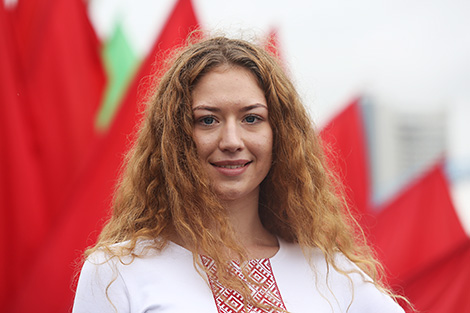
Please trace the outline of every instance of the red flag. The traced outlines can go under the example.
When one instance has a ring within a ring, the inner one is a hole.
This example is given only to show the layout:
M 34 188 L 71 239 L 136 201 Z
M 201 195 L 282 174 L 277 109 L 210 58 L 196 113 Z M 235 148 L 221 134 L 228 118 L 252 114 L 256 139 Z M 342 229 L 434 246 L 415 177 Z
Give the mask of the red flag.
M 25 106 L 27 99 L 19 79 L 16 56 L 14 52 L 14 45 L 7 13 L 0 5 L 0 148 L 0 248 L 1 252 L 0 265 L 0 311 L 4 311 L 6 301 L 10 298 L 22 279 L 26 276 L 30 258 L 39 248 L 46 229 L 46 222 L 43 215 L 44 202 L 38 168 L 31 139 L 32 135 L 25 118 Z
M 81 54 L 88 48 L 83 38 L 94 31 L 87 22 L 87 14 L 82 1 L 45 2 L 33 0 L 23 0 L 8 12 L 2 11 L 2 51 L 10 51 L 10 56 L 2 55 L 2 62 L 6 62 L 2 67 L 2 85 L 6 91 L 1 93 L 8 99 L 2 99 L 2 125 L 4 129 L 2 141 L 3 158 L 2 181 L 2 209 L 8 212 L 7 224 L 9 249 L 4 251 L 8 251 L 8 290 L 7 296 L 9 301 L 28 275 L 37 250 L 41 248 L 47 232 L 52 224 L 53 214 L 50 210 L 64 195 L 64 191 L 73 174 L 66 168 L 59 168 L 60 164 L 70 163 L 70 169 L 75 164 L 69 154 L 66 159 L 60 152 L 70 149 L 77 159 L 84 150 L 84 144 L 74 146 L 77 140 L 73 135 L 83 133 L 84 126 L 75 122 L 80 120 L 80 112 L 87 112 L 86 108 L 94 103 L 88 95 L 90 85 L 94 91 L 100 87 L 98 81 L 86 71 L 88 65 L 92 64 L 93 70 L 97 67 L 94 62 L 100 64 L 96 38 L 93 44 L 93 62 L 89 61 L 90 54 Z M 56 142 L 50 141 L 45 131 L 53 129 L 53 137 L 67 136 L 66 147 L 59 147 Z M 51 191 L 49 182 L 54 179 L 57 172 L 64 176 L 59 189 Z M 59 116 L 53 110 L 68 112 L 69 108 L 73 109 L 72 114 Z M 67 42 L 67 38 L 73 38 L 78 48 Z M 89 115 L 91 126 L 94 117 Z M 104 73 L 98 71 L 102 79 Z M 50 168 L 51 163 L 58 168 Z M 6 17 L 11 25 L 6 24 Z M 58 125 L 66 128 L 54 127 Z
M 8 88 L 5 94 L 15 92 L 14 96 L 19 95 L 19 101 L 12 97 L 1 102 L 6 106 L 3 113 L 6 140 L 2 140 L 5 150 L 5 175 L 1 174 L 7 186 L 3 189 L 9 202 L 2 210 L 8 210 L 8 241 L 11 246 L 8 252 L 8 274 L 11 279 L 8 283 L 9 301 L 29 276 L 32 264 L 56 217 L 58 204 L 65 199 L 66 193 L 79 169 L 79 165 L 93 136 L 94 111 L 99 103 L 104 83 L 104 73 L 101 67 L 98 42 L 89 22 L 85 6 L 81 0 L 55 1 L 22 0 L 7 14 L 12 27 L 7 33 L 7 25 L 2 25 L 4 48 L 14 52 L 15 58 L 4 57 L 8 64 L 1 69 L 7 80 L 3 85 L 16 84 L 18 88 Z M 16 77 L 12 77 L 8 66 L 12 68 Z M 6 14 L 2 7 L 2 24 Z
M 368 162 L 368 153 L 365 133 L 360 108 L 360 99 L 355 99 L 324 128 L 320 134 L 325 146 L 325 151 L 330 165 L 342 181 L 346 190 L 346 194 L 352 205 L 360 213 L 365 213 L 369 208 L 370 188 Z
M 382 208 L 370 209 L 367 220 L 362 220 L 366 230 L 370 231 L 372 240 L 376 245 L 379 255 L 389 274 L 389 282 L 392 286 L 402 285 L 405 294 L 420 311 L 433 312 L 462 312 L 469 309 L 470 303 L 467 296 L 470 278 L 470 248 L 469 240 L 461 225 L 452 203 L 442 165 L 439 163 L 403 191 L 392 201 Z M 340 171 L 340 177 L 348 190 L 348 196 L 361 212 L 367 212 L 369 205 L 369 188 L 366 147 L 365 139 L 357 99 L 330 122 L 321 135 L 326 145 L 327 156 L 332 166 Z
M 47 217 L 51 222 L 62 212 L 59 208 L 60 203 L 64 201 L 71 186 L 71 182 L 76 178 L 95 138 L 94 125 L 95 115 L 101 100 L 105 79 L 100 56 L 100 46 L 89 20 L 84 2 L 80 0 L 57 0 L 53 1 L 21 0 L 14 10 L 17 50 L 21 65 L 21 78 L 32 101 L 28 103 L 28 120 L 33 131 L 35 148 L 41 171 L 47 204 Z
M 67 212 L 49 243 L 44 249 L 40 259 L 35 266 L 28 283 L 23 289 L 21 297 L 17 299 L 16 306 L 13 312 L 37 312 L 39 307 L 43 312 L 63 312 L 69 309 L 72 303 L 73 293 L 70 287 L 73 273 L 73 262 L 83 251 L 86 246 L 93 243 L 97 233 L 101 227 L 101 221 L 106 217 L 122 157 L 129 145 L 129 138 L 133 133 L 138 121 L 138 104 L 137 95 L 143 93 L 137 89 L 142 88 L 141 79 L 151 73 L 155 55 L 159 52 L 173 47 L 182 43 L 187 36 L 189 32 L 197 28 L 197 20 L 190 0 L 179 0 L 174 9 L 148 58 L 144 62 L 128 92 L 107 135 L 99 144 L 82 177 L 66 207 Z
M 434 266 L 406 283 L 404 286 L 405 293 L 409 298 L 419 312 L 437 313 L 446 312 L 470 312 L 470 300 L 469 296 L 470 286 L 470 240 L 467 240 L 464 244 Z
M 400 195 L 391 202 L 378 214 L 376 223 L 371 230 L 378 251 L 386 268 L 391 273 L 390 284 L 410 281 L 415 276 L 420 275 L 420 272 L 429 268 L 446 257 L 468 240 L 465 232 L 456 213 L 449 193 L 447 181 L 443 172 L 442 165 L 439 163 L 408 188 L 402 191 Z

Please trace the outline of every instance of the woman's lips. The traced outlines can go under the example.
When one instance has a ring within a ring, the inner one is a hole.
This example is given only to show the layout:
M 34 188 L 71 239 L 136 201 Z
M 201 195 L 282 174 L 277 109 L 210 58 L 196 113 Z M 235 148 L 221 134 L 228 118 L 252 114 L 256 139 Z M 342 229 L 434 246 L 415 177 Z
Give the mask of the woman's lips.
M 253 161 L 245 160 L 227 160 L 225 161 L 211 162 L 211 166 L 212 164 L 216 170 L 220 173 L 227 176 L 237 176 L 243 173 L 248 167 L 252 162 Z

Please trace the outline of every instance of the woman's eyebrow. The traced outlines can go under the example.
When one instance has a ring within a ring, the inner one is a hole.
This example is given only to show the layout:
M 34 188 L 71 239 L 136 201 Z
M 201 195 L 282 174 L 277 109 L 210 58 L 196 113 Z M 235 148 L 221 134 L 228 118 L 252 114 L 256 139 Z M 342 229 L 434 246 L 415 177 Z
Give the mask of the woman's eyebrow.
M 244 112 L 252 110 L 258 108 L 266 108 L 264 109 L 268 110 L 267 106 L 263 104 L 259 103 L 257 103 L 255 104 L 246 106 L 241 108 L 240 111 Z
M 221 110 L 220 108 L 206 105 L 198 105 L 192 109 L 193 111 L 202 110 L 206 110 L 212 112 L 220 112 Z M 268 109 L 266 105 L 259 103 L 255 103 L 257 104 L 250 105 L 240 108 L 240 111 L 243 112 L 249 111 L 258 108 L 265 108 L 267 111 Z
M 206 110 L 212 112 L 219 112 L 221 111 L 220 108 L 204 105 L 199 105 L 197 106 L 192 109 L 193 111 L 200 110 Z

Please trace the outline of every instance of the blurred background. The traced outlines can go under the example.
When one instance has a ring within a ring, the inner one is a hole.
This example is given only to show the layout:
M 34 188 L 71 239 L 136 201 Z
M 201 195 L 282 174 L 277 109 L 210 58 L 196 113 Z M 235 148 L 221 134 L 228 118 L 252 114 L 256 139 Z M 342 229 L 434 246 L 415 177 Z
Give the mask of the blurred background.
M 349 190 L 352 206 L 365 217 L 361 221 L 387 270 L 389 283 L 399 292 L 409 297 L 419 310 L 429 312 L 470 312 L 470 302 L 466 295 L 470 287 L 470 79 L 470 2 L 460 0 L 398 1 L 307 1 L 125 0 L 3 0 L 0 27 L 0 130 L 0 197 L 1 261 L 0 312 L 65 312 L 71 308 L 76 263 L 85 248 L 93 243 L 106 218 L 121 159 L 131 140 L 154 73 L 168 50 L 181 43 L 190 31 L 195 29 L 272 44 L 327 143 L 338 151 L 333 160 Z

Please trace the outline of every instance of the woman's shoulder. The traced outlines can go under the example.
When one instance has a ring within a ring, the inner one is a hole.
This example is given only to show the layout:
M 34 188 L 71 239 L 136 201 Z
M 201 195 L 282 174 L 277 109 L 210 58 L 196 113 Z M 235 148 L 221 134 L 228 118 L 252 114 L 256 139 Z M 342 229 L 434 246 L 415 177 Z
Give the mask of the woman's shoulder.
M 122 288 L 127 289 L 127 286 L 141 285 L 148 282 L 149 277 L 153 277 L 154 280 L 158 280 L 163 277 L 169 272 L 177 272 L 180 267 L 188 267 L 187 264 L 192 265 L 192 255 L 185 252 L 178 248 L 179 246 L 170 243 L 159 248 L 155 244 L 155 240 L 139 240 L 134 244 L 128 241 L 118 243 L 98 248 L 87 257 L 81 269 L 79 283 L 83 286 L 105 288 L 111 281 L 114 288 Z
M 295 243 L 289 243 L 280 240 L 280 244 L 283 251 L 280 258 L 276 260 L 278 267 L 284 271 L 289 273 L 289 277 L 296 276 L 299 281 L 304 281 L 304 287 L 316 289 L 312 292 L 319 292 L 334 302 L 338 301 L 341 306 L 347 307 L 351 305 L 349 312 L 376 312 L 379 307 L 381 312 L 394 313 L 402 313 L 403 311 L 399 305 L 385 292 L 363 271 L 352 261 L 339 251 L 334 251 L 329 254 L 325 253 L 319 247 L 302 247 Z
M 297 260 L 302 262 L 307 261 L 311 265 L 316 268 L 321 268 L 330 265 L 332 260 L 339 268 L 346 270 L 356 267 L 354 265 L 345 255 L 338 251 L 327 253 L 318 247 L 312 246 L 303 246 L 297 243 L 293 242 L 288 242 L 281 238 L 279 238 L 280 249 L 278 255 L 287 260 L 292 261 Z
M 192 263 L 192 253 L 178 245 L 170 241 L 166 242 L 162 242 L 155 239 L 140 239 L 134 242 L 128 241 L 113 244 L 98 248 L 89 255 L 85 261 L 84 267 L 98 268 L 101 272 L 109 267 L 121 273 L 134 272 L 139 269 L 152 267 L 159 268 L 163 266 L 168 267 L 176 266 L 179 262 Z
M 326 271 L 330 272 L 351 273 L 355 273 L 361 275 L 362 278 L 366 280 L 371 280 L 356 264 L 339 251 L 326 252 L 318 247 L 302 246 L 296 243 L 291 243 L 284 241 L 281 238 L 280 245 L 283 251 L 281 255 L 287 256 L 288 259 L 293 260 L 297 260 L 308 263 L 314 269 L 321 272 Z
M 88 261 L 100 263 L 107 262 L 116 257 L 121 259 L 132 258 L 142 256 L 149 256 L 155 254 L 160 250 L 162 250 L 166 245 L 159 240 L 155 239 L 138 239 L 134 241 L 129 240 L 111 244 L 103 245 L 96 248 L 91 254 L 86 257 Z
M 350 312 L 375 312 L 379 307 L 381 312 L 388 313 L 403 313 L 404 311 L 382 287 L 367 274 L 354 262 L 341 252 L 338 251 L 333 253 L 331 258 L 334 265 L 327 262 L 329 270 L 327 273 L 331 273 L 331 284 L 336 285 L 336 289 L 339 293 L 352 295 Z

